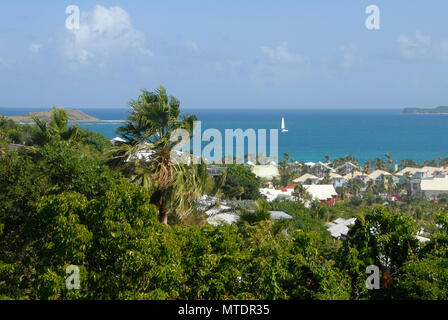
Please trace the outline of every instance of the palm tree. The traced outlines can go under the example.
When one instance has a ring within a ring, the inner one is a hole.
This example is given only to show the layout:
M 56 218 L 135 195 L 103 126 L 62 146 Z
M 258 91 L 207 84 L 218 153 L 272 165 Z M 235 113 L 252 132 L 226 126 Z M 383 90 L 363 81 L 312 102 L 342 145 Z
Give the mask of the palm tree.
M 63 140 L 68 142 L 79 141 L 80 137 L 81 130 L 77 125 L 68 127 L 68 117 L 66 111 L 62 108 L 58 109 L 53 105 L 53 110 L 50 122 L 48 123 L 41 120 L 34 115 L 31 116 L 33 120 L 39 129 L 36 133 L 34 138 L 38 144 L 44 144 L 48 142 L 53 139 L 58 139 Z
M 365 174 L 369 174 L 371 171 L 371 164 L 370 160 L 366 159 L 368 160 L 365 160 L 365 164 L 362 168 L 362 172 Z
M 347 184 L 347 188 L 349 191 L 351 195 L 358 196 L 360 193 L 361 189 L 365 187 L 365 183 L 361 180 L 357 178 L 355 178 L 350 180 L 349 180 Z
M 381 159 L 377 157 L 371 163 L 375 170 L 385 170 L 387 167 L 384 161 Z
M 393 170 L 392 169 L 392 167 L 393 161 L 391 157 L 392 157 L 390 153 L 389 152 L 385 154 L 386 159 L 387 157 L 387 162 L 389 163 L 387 163 L 389 171 Z
M 168 224 L 168 217 L 169 213 L 175 213 L 182 217 L 192 211 L 192 202 L 201 195 L 203 186 L 199 177 L 197 165 L 186 164 L 176 160 L 173 156 L 178 140 L 174 141 L 172 137 L 178 129 L 183 129 L 191 136 L 193 129 L 193 122 L 198 119 L 193 115 L 180 115 L 180 102 L 176 98 L 167 95 L 165 88 L 161 86 L 153 92 L 144 89 L 138 99 L 129 103 L 131 112 L 125 125 L 119 128 L 118 133 L 127 141 L 112 149 L 112 158 L 110 163 L 120 166 L 127 175 L 135 182 L 146 187 L 151 196 L 151 202 L 159 207 L 159 222 Z M 143 158 L 138 156 L 145 152 Z
M 307 200 L 311 201 L 313 199 L 312 196 L 302 184 L 298 184 L 294 189 L 294 192 L 291 194 L 298 199 Z

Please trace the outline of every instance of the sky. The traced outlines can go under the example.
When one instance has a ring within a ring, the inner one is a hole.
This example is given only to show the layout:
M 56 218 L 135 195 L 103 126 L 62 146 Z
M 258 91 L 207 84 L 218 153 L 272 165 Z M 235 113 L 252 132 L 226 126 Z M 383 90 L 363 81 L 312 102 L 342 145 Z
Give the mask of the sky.
M 40 108 L 52 105 L 85 108 L 113 108 L 126 107 L 129 100 L 137 98 L 141 89 L 153 90 L 162 84 L 169 93 L 180 99 L 182 109 L 392 109 L 407 107 L 433 107 L 448 104 L 448 21 L 446 17 L 448 1 L 441 0 L 423 1 L 387 0 L 275 0 L 218 0 L 129 0 L 123 1 L 77 0 L 23 0 L 19 1 L 1 0 L 0 5 L 0 107 L 19 108 Z M 366 7 L 376 5 L 380 11 L 380 30 L 366 29 Z M 76 5 L 81 12 L 79 29 L 74 30 L 66 28 L 66 7 Z

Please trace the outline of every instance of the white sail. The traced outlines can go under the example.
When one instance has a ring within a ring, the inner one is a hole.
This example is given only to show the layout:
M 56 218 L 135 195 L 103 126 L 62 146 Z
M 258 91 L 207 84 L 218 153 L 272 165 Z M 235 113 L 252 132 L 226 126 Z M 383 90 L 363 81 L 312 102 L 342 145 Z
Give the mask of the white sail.
M 285 121 L 284 117 L 282 117 L 281 132 L 288 132 L 288 131 L 285 126 Z

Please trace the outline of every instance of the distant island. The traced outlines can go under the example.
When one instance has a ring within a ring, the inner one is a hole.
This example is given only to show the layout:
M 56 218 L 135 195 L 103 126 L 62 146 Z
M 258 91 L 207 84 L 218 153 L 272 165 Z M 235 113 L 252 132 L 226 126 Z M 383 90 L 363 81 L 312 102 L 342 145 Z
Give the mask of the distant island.
M 40 120 L 45 122 L 49 122 L 51 120 L 51 116 L 53 112 L 51 109 L 50 111 L 38 112 L 31 112 L 24 115 L 14 116 L 8 116 L 7 118 L 19 123 L 33 123 L 32 115 L 34 115 Z M 67 116 L 69 121 L 74 122 L 92 122 L 99 121 L 99 119 L 86 114 L 81 111 L 73 109 L 66 109 Z
M 440 107 L 432 108 L 405 108 L 403 111 L 403 113 L 412 114 L 448 114 L 448 106 L 438 106 Z

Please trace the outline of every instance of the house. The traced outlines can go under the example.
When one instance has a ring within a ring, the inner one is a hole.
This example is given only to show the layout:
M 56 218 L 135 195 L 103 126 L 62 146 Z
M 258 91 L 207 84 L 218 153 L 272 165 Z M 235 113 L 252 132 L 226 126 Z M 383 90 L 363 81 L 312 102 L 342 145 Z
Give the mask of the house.
M 414 173 L 423 170 L 420 168 L 407 167 L 402 170 L 396 173 L 396 176 L 400 176 L 398 177 L 404 176 L 408 173 L 409 173 L 411 177 Z
M 434 200 L 438 199 L 440 195 L 444 194 L 448 194 L 448 179 L 446 176 L 445 178 L 441 178 L 425 179 L 420 181 L 420 193 L 422 197 L 425 197 L 429 199 Z
M 337 168 L 337 172 L 342 173 L 348 174 L 357 170 L 359 170 L 359 166 L 357 166 L 351 163 L 351 162 L 347 162 Z
M 304 175 L 292 181 L 295 183 L 308 184 L 317 184 L 320 182 L 320 178 L 317 177 L 311 174 L 304 174 Z
M 320 178 L 324 178 L 328 173 L 333 172 L 334 172 L 334 170 L 326 164 L 322 163 L 323 162 L 318 162 L 310 169 L 313 171 L 314 175 Z
M 410 179 L 411 180 L 420 180 L 425 179 L 432 178 L 434 170 L 428 170 L 428 169 L 408 167 L 395 174 L 400 180 L 399 179 L 400 184 L 405 183 L 407 175 Z
M 334 206 L 338 200 L 338 195 L 333 185 L 304 185 L 304 187 L 308 193 L 312 196 L 313 199 L 318 201 L 322 204 L 327 204 L 330 206 Z
M 354 171 L 348 174 L 343 177 L 346 181 L 349 181 L 353 179 L 358 179 L 362 181 L 366 184 L 370 181 L 370 177 L 366 174 L 359 171 Z
M 394 183 L 398 183 L 399 182 L 399 178 L 396 177 L 390 173 L 382 170 L 377 170 L 368 175 L 369 179 L 373 181 L 377 184 L 381 182 L 383 178 L 383 177 L 387 179 L 389 177 L 391 177 Z
M 347 180 L 342 176 L 336 173 L 332 172 L 329 174 L 331 179 L 332 179 L 333 185 L 335 188 L 339 187 L 343 187 L 347 182 Z

